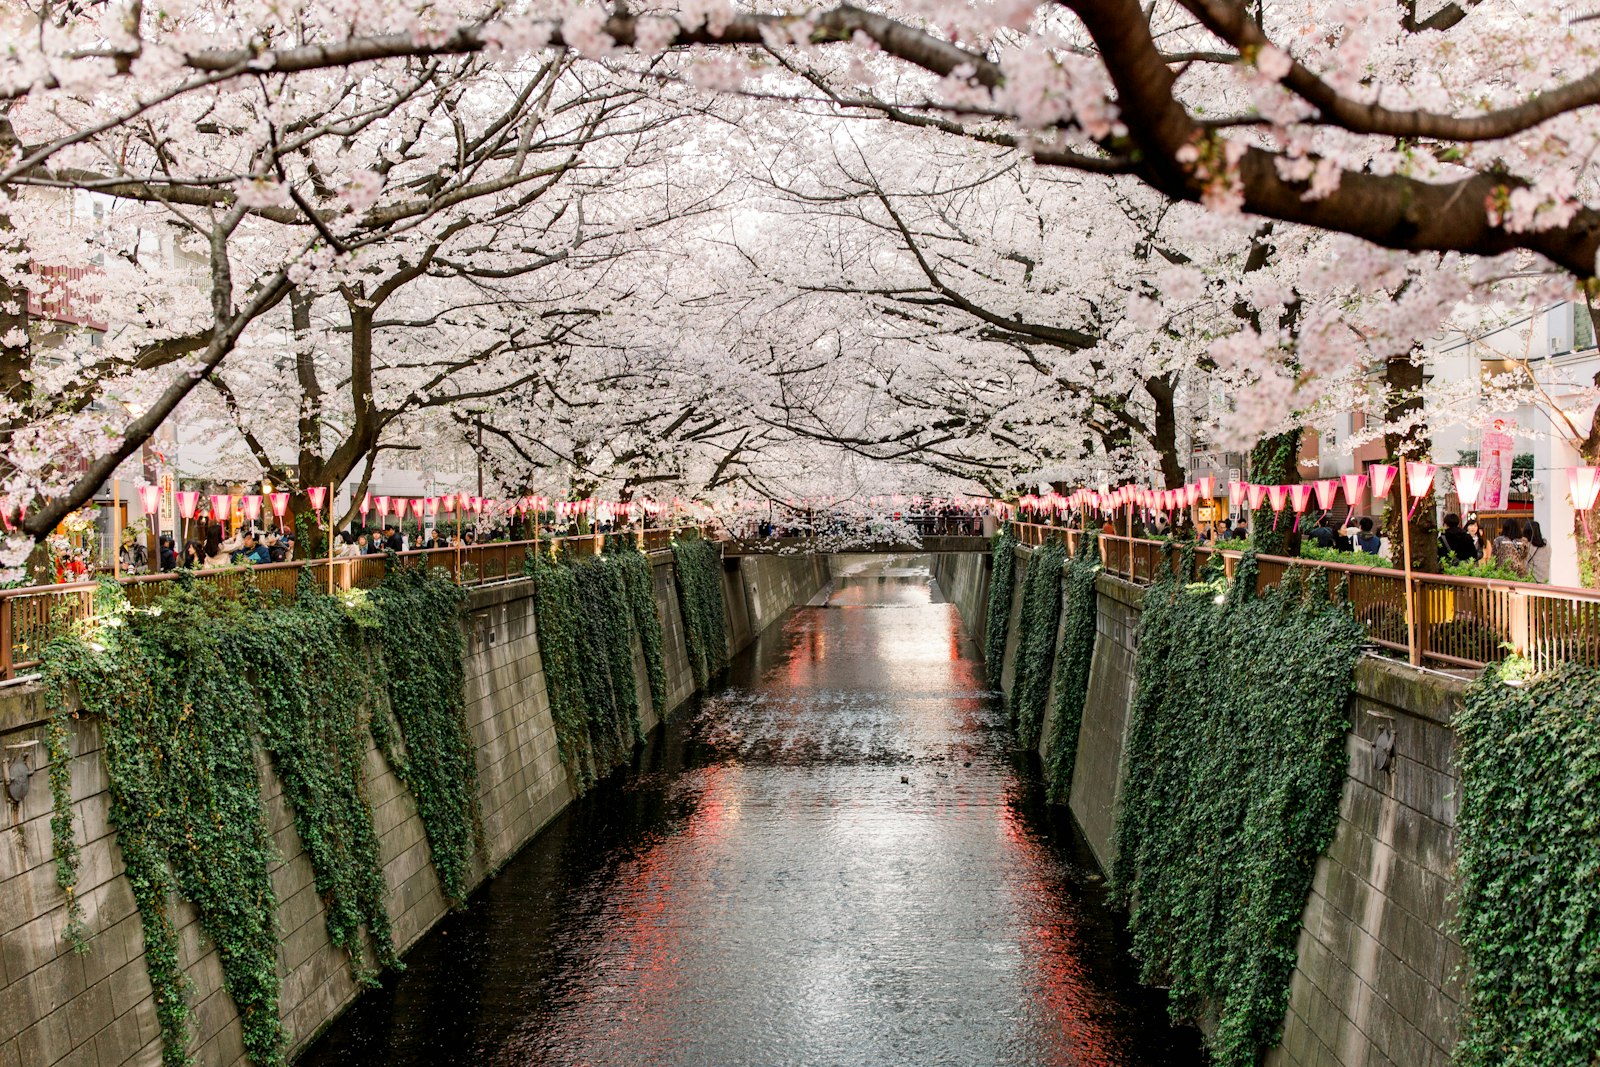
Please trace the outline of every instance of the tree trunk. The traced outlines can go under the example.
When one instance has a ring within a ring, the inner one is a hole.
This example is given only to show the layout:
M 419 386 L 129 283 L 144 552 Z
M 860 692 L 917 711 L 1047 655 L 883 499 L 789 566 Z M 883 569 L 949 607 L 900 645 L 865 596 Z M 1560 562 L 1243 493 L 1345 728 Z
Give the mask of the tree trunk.
M 1407 356 L 1389 358 L 1385 367 L 1385 383 L 1387 390 L 1386 420 L 1392 425 L 1400 424 L 1423 413 L 1423 367 Z M 1412 570 L 1425 573 L 1442 573 L 1437 549 L 1438 527 L 1435 503 L 1431 495 L 1420 502 L 1409 522 Z M 1426 423 L 1419 418 L 1407 433 L 1389 432 L 1384 436 L 1388 455 L 1398 463 L 1430 457 L 1432 442 Z M 1398 567 L 1402 562 L 1404 532 L 1401 524 L 1410 508 L 1410 501 L 1398 501 L 1399 481 L 1397 477 L 1384 519 L 1383 533 L 1390 540 L 1392 560 Z
M 1301 482 L 1297 459 L 1302 431 L 1297 428 L 1284 433 L 1261 439 L 1250 453 L 1250 481 L 1255 484 L 1270 485 L 1289 485 Z M 1259 554 L 1296 557 L 1300 554 L 1302 535 L 1294 527 L 1293 512 L 1277 513 L 1265 502 L 1253 515 L 1251 538 L 1252 546 Z

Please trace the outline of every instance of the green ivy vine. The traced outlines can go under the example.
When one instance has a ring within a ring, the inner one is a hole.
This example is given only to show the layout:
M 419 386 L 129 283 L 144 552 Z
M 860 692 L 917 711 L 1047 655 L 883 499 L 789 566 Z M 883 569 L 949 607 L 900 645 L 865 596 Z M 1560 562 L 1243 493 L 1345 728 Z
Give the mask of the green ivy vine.
M 1138 678 L 1126 752 L 1126 784 L 1117 822 L 1113 893 L 1131 909 L 1129 928 L 1146 984 L 1169 986 L 1174 1017 L 1215 1017 L 1209 1044 L 1218 1067 L 1254 1065 L 1261 1049 L 1275 1042 L 1287 1005 L 1298 927 L 1317 858 L 1333 837 L 1345 767 L 1346 705 L 1364 632 L 1343 605 L 1330 604 L 1324 576 L 1304 579 L 1293 569 L 1266 596 L 1256 596 L 1254 552 L 1241 559 L 1234 584 L 1181 584 L 1169 573 L 1146 591 L 1139 634 Z
M 1600 670 L 1568 663 L 1516 686 L 1506 684 L 1502 670 L 1490 666 L 1470 691 L 1455 725 L 1460 773 L 1458 931 L 1468 967 L 1464 1027 L 1453 1061 L 1460 1067 L 1592 1067 L 1600 1053 L 1600 829 L 1593 800 L 1600 792 Z
M 392 567 L 387 578 L 369 594 L 378 614 L 387 710 L 376 709 L 370 718 L 372 734 L 392 769 L 413 795 L 445 897 L 453 908 L 463 906 L 469 889 L 472 858 L 482 845 L 475 746 L 465 714 L 465 639 L 460 617 L 469 594 L 443 571 Z
M 647 560 L 636 551 L 620 551 L 574 560 L 555 560 L 540 552 L 530 555 L 526 568 L 536 582 L 536 615 L 540 652 L 561 761 L 572 771 L 580 794 L 630 754 L 643 737 L 632 650 L 632 634 L 637 630 L 649 668 L 652 639 L 659 663 L 661 638 Z M 665 675 L 662 668 L 658 677 L 651 671 L 652 699 L 659 685 L 664 705 Z
M 279 1013 L 277 903 L 268 872 L 279 857 L 266 824 L 257 760 L 258 745 L 274 764 L 325 907 L 329 940 L 343 948 L 358 979 L 375 980 L 365 956 L 368 944 L 381 967 L 396 964 L 378 843 L 365 785 L 366 711 L 386 691 L 410 748 L 431 750 L 450 732 L 432 720 L 451 716 L 463 731 L 459 594 L 448 580 L 419 573 L 393 575 L 379 590 L 339 600 L 322 595 L 306 575 L 293 606 L 265 604 L 257 593 L 232 601 L 203 586 L 180 582 L 169 596 L 135 609 L 120 594 L 98 605 L 93 626 L 53 642 L 43 655 L 45 695 L 51 706 L 52 786 L 66 750 L 72 715 L 93 716 L 101 726 L 110 789 L 110 818 L 141 919 L 148 968 L 167 1067 L 188 1064 L 189 984 L 180 965 L 173 906 L 178 895 L 190 901 L 221 962 L 224 986 L 239 1012 L 246 1055 L 260 1067 L 282 1065 L 288 1040 Z M 394 670 L 408 666 L 396 642 L 427 642 L 435 651 L 454 651 L 454 669 L 435 669 L 426 681 L 442 687 L 417 708 L 418 694 L 396 680 Z M 71 847 L 70 783 L 55 791 L 58 880 L 66 887 L 77 882 L 77 852 Z M 445 817 L 439 804 L 423 805 L 424 819 Z M 431 787 L 424 776 L 410 776 L 412 792 Z
M 699 539 L 674 541 L 672 545 L 676 563 L 677 584 L 689 661 L 697 688 L 703 687 L 726 666 L 728 658 L 722 596 L 722 574 L 720 553 L 715 543 Z
M 986 613 L 984 659 L 991 686 L 999 688 L 1008 629 L 1011 603 L 1014 594 L 1016 541 L 1010 525 L 1006 523 L 995 536 L 991 552 L 992 561 Z
M 1261 439 L 1252 450 L 1250 460 L 1251 481 L 1263 485 L 1284 485 L 1301 482 L 1297 461 L 1302 430 L 1296 428 L 1284 433 Z M 1280 514 L 1273 511 L 1268 500 L 1253 514 L 1251 541 L 1257 553 L 1265 555 L 1293 556 L 1298 554 L 1300 535 L 1294 530 L 1293 515 L 1289 508 Z
M 1066 620 L 1057 654 L 1055 672 L 1055 696 L 1052 718 L 1056 729 L 1046 772 L 1049 799 L 1052 803 L 1065 804 L 1070 795 L 1083 712 L 1088 693 L 1095 642 L 1098 629 L 1098 603 L 1095 583 L 1101 569 L 1096 534 L 1091 531 L 1080 537 L 1076 552 L 1067 564 L 1062 610 Z
M 1018 625 L 1018 645 L 1013 684 L 1008 703 L 1019 747 L 1032 750 L 1038 743 L 1054 665 L 1061 604 L 1062 571 L 1066 560 L 1066 548 L 1060 540 L 1052 539 L 1032 550 L 1024 578 L 1022 605 Z
M 621 566 L 629 609 L 645 662 L 652 707 L 662 722 L 668 718 L 666 673 L 664 658 L 664 636 L 655 596 L 654 568 L 646 555 L 630 545 L 623 545 L 613 541 L 606 550 Z

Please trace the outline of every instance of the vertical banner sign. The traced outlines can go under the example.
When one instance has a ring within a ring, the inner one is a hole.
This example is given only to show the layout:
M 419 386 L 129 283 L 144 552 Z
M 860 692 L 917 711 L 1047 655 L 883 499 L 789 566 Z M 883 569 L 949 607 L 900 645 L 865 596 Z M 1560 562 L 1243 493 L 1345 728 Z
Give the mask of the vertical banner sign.
M 168 471 L 161 474 L 159 483 L 161 490 L 159 508 L 160 526 L 162 530 L 169 531 L 176 530 L 176 515 L 174 503 L 174 487 L 172 474 Z M 182 548 L 181 542 L 177 547 Z
M 1483 435 L 1478 465 L 1484 470 L 1484 482 L 1477 502 L 1480 509 L 1486 511 L 1504 511 L 1508 505 L 1514 442 L 1512 436 L 1504 432 L 1506 424 L 1504 419 L 1495 419 Z

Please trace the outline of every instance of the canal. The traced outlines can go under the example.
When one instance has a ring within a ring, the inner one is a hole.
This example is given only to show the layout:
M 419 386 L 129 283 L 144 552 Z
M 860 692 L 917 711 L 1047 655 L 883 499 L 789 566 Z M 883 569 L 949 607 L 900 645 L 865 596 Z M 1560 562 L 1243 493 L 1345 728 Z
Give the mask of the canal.
M 1161 997 L 1138 986 L 1102 891 L 1063 814 L 1047 809 L 1035 766 L 1011 748 L 1005 712 L 989 689 L 973 644 L 919 561 L 901 559 L 838 579 L 826 604 L 795 608 L 732 663 L 724 684 L 656 732 L 629 772 L 618 773 L 573 806 L 409 954 L 406 970 L 366 995 L 299 1060 L 302 1065 L 402 1067 L 429 1065 L 909 1065 L 1197 1065 L 1204 1061 L 1195 1032 L 1169 1028 Z

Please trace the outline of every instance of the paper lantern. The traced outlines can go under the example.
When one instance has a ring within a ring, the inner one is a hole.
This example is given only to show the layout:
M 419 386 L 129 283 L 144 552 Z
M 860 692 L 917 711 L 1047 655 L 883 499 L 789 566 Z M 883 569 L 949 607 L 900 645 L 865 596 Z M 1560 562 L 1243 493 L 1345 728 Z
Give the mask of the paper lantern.
M 1201 494 L 1201 487 L 1196 483 L 1191 483 L 1184 488 L 1184 502 L 1186 506 L 1192 507 L 1199 501 Z
M 196 512 L 200 495 L 198 491 L 178 491 L 175 495 L 178 509 L 181 517 L 186 520 L 192 519 Z
M 1260 509 L 1268 492 L 1268 486 L 1257 484 L 1251 484 L 1246 487 L 1249 506 L 1252 511 Z
M 428 517 L 436 517 L 440 508 L 440 500 L 436 497 L 428 497 L 424 500 L 426 511 Z
M 1374 463 L 1369 465 L 1371 491 L 1374 502 L 1386 498 L 1398 473 L 1398 467 L 1393 465 Z
M 245 518 L 253 522 L 260 518 L 262 499 L 260 495 L 248 494 L 240 497 L 240 509 Z
M 440 498 L 440 509 L 447 512 L 454 512 L 457 506 L 455 494 L 447 494 Z
M 364 494 L 361 504 L 360 512 L 364 519 L 367 514 L 372 510 L 372 499 L 370 494 Z
M 159 516 L 161 489 L 158 485 L 140 485 L 137 490 L 143 513 L 149 519 L 151 532 L 159 532 Z
M 1289 486 L 1283 485 L 1274 485 L 1266 487 L 1271 503 L 1271 507 L 1274 512 L 1281 512 L 1285 507 L 1289 498 Z
M 1305 511 L 1309 504 L 1314 488 L 1312 484 L 1303 482 L 1287 486 L 1293 510 L 1298 514 Z
M 1246 483 L 1235 481 L 1229 484 L 1229 502 L 1230 510 L 1236 510 L 1245 502 L 1247 494 L 1247 487 Z
M 1215 476 L 1211 475 L 1207 475 L 1202 477 L 1198 480 L 1199 494 L 1202 498 L 1211 499 L 1215 497 Z
M 381 519 L 388 515 L 390 508 L 390 497 L 384 495 L 380 495 L 373 498 L 373 502 Z
M 320 486 L 312 486 L 307 491 L 307 496 L 313 510 L 320 511 L 326 498 L 327 492 L 327 488 Z
M 1324 511 L 1331 509 L 1336 500 L 1339 484 L 1338 479 L 1334 478 L 1318 479 L 1314 484 L 1319 508 Z
M 268 499 L 274 515 L 281 520 L 287 511 L 290 493 L 282 491 L 270 493 Z
M 230 515 L 232 499 L 229 494 L 212 494 L 210 498 L 212 519 L 218 523 L 225 522 Z
M 1359 503 L 1367 485 L 1368 477 L 1364 474 L 1347 474 L 1340 477 L 1345 495 L 1347 504 L 1353 511 Z
M 1600 495 L 1600 468 L 1590 467 L 1572 467 L 1567 469 L 1569 491 L 1575 509 L 1581 512 L 1586 512 L 1594 507 L 1597 499 Z
M 1427 495 L 1430 490 L 1438 468 L 1435 464 L 1422 461 L 1407 461 L 1407 488 L 1410 495 L 1414 498 L 1420 498 Z
M 1484 483 L 1484 469 L 1477 467 L 1458 466 L 1453 469 L 1453 478 L 1460 507 L 1464 511 L 1471 511 L 1476 503 Z

